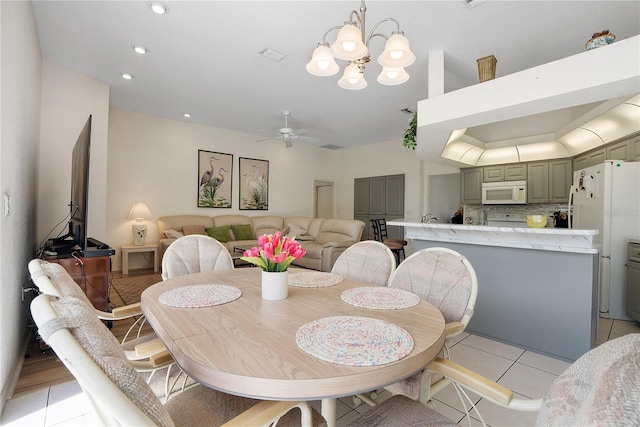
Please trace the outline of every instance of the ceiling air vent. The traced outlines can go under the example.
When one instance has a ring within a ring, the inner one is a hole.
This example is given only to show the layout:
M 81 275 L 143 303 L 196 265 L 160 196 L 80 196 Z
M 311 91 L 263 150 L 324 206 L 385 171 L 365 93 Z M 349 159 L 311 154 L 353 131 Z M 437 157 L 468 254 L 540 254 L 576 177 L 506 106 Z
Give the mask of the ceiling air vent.
M 487 0 L 463 0 L 465 4 L 469 7 L 474 7 L 486 1 Z
M 276 61 L 280 61 L 284 59 L 287 55 L 278 52 L 269 48 L 266 48 L 257 53 L 263 56 L 272 60 Z

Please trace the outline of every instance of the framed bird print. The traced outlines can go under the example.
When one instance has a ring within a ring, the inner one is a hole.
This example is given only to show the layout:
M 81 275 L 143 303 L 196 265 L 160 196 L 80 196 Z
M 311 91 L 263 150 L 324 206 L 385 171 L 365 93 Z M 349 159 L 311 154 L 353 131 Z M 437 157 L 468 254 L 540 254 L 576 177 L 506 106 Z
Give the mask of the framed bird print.
M 239 157 L 239 173 L 240 183 L 239 200 L 240 210 L 268 210 L 268 193 L 269 171 L 269 162 L 265 160 L 254 159 Z
M 198 150 L 198 207 L 217 208 L 232 208 L 231 198 L 232 190 L 232 177 L 233 155 L 202 150 Z

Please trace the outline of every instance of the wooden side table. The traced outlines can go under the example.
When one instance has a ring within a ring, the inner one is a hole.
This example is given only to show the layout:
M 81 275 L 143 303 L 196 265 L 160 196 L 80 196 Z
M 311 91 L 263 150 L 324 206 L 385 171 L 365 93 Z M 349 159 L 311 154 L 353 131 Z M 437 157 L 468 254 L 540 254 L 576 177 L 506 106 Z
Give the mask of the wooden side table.
M 158 273 L 159 267 L 159 245 L 155 244 L 148 244 L 144 245 L 122 245 L 120 249 L 122 254 L 122 274 L 127 276 L 129 268 L 129 253 L 149 252 L 153 252 L 154 262 L 153 260 L 154 272 Z

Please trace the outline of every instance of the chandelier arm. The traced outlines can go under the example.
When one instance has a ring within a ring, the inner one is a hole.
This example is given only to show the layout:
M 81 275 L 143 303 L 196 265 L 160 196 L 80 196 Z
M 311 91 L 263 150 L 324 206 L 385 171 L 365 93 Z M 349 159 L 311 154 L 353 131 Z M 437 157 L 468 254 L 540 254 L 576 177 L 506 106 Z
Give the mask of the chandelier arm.
M 384 18 L 374 25 L 374 26 L 371 30 L 366 40 L 365 45 L 368 47 L 371 39 L 375 36 L 381 36 L 385 38 L 386 40 L 389 37 L 379 33 L 375 33 L 375 32 L 380 25 L 386 22 L 392 22 L 396 24 L 396 30 L 392 32 L 392 34 L 397 33 L 401 33 L 399 21 L 394 18 Z
M 331 33 L 333 31 L 338 30 L 342 28 L 342 26 L 335 26 L 328 29 L 323 36 L 323 40 L 322 44 L 328 46 L 329 44 L 326 39 L 330 32 Z

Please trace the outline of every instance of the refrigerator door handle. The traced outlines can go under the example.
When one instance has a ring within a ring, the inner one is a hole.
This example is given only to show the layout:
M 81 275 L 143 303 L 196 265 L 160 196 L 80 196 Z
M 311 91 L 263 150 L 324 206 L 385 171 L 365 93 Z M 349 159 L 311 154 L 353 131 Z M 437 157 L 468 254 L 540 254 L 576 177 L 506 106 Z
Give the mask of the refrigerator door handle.
M 571 212 L 573 203 L 574 191 L 575 193 L 576 189 L 575 185 L 571 185 L 569 194 L 567 211 L 568 229 L 572 229 L 572 216 Z

